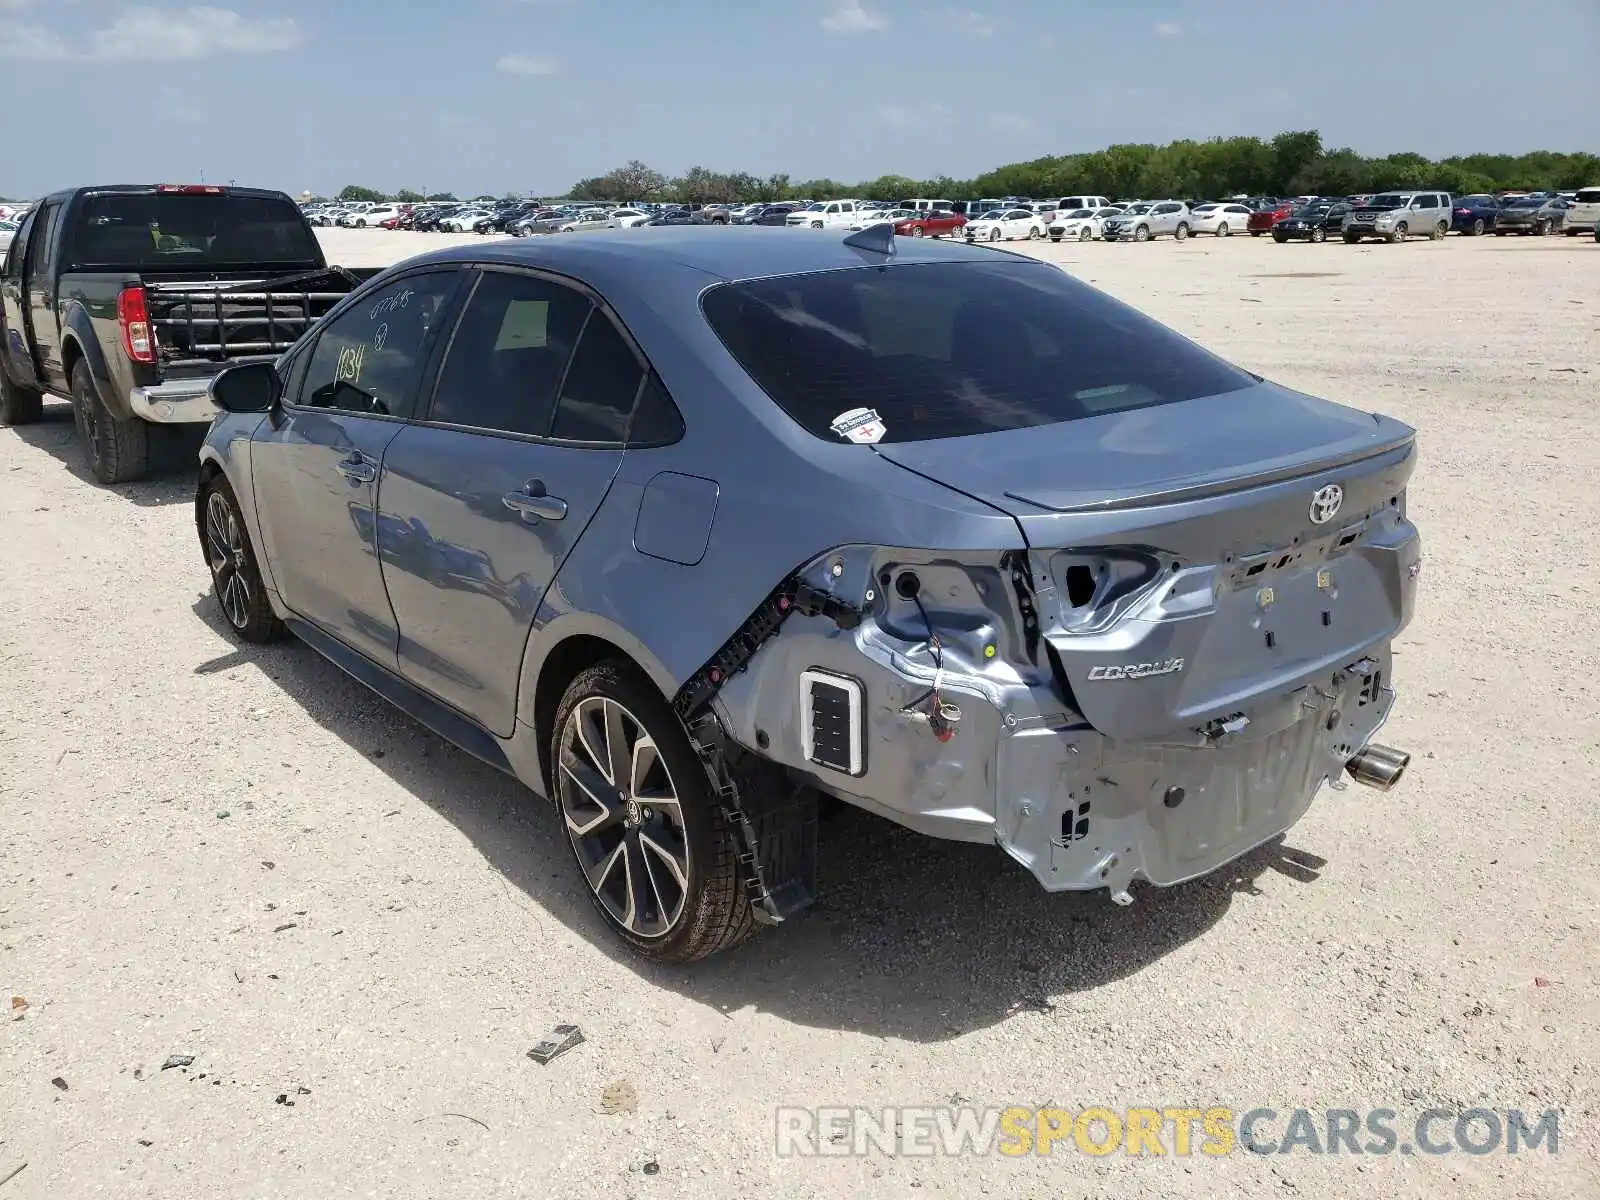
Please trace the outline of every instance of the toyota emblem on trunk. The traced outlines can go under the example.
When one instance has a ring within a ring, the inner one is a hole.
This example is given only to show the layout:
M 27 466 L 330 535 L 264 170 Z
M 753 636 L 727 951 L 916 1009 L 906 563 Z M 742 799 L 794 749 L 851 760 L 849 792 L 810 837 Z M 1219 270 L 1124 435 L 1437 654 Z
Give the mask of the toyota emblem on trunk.
M 1342 486 L 1337 484 L 1329 484 L 1317 490 L 1312 498 L 1309 510 L 1309 517 L 1314 524 L 1322 525 L 1332 519 L 1339 511 L 1342 505 L 1344 494 Z

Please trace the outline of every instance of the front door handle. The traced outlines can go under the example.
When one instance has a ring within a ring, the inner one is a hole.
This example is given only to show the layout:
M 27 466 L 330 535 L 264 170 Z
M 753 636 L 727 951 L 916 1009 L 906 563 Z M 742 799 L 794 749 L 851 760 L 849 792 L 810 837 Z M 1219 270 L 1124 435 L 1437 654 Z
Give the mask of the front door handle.
M 353 484 L 373 483 L 377 476 L 377 467 L 356 450 L 337 464 L 337 469 Z
M 547 494 L 543 484 L 537 480 L 530 480 L 523 489 L 505 494 L 502 499 L 505 507 L 521 514 L 524 520 L 542 519 L 549 520 L 561 520 L 567 515 L 568 507 L 564 500 Z

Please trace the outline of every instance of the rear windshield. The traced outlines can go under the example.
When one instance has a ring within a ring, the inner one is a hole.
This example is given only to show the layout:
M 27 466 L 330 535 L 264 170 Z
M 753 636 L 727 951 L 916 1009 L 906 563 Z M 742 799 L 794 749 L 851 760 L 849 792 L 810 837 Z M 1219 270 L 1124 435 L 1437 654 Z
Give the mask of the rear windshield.
M 77 227 L 71 238 L 74 266 L 161 270 L 199 265 L 318 265 L 318 246 L 298 209 L 289 199 L 232 194 L 208 195 L 145 193 L 103 193 L 86 197 L 78 209 Z
M 725 284 L 707 291 L 703 303 L 707 320 L 745 370 L 790 417 L 817 437 L 838 442 L 832 423 L 854 408 L 876 410 L 887 442 L 928 440 L 1057 423 L 1109 412 L 1144 408 L 1243 389 L 1256 380 L 1142 314 L 1042 263 L 987 262 L 867 267 Z

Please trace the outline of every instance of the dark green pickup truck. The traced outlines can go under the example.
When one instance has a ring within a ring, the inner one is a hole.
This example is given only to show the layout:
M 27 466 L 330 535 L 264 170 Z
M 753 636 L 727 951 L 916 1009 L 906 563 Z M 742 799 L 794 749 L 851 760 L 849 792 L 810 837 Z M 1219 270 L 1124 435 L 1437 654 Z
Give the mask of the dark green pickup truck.
M 139 479 L 146 471 L 153 426 L 209 424 L 215 411 L 206 392 L 209 382 L 225 365 L 278 356 L 372 271 L 330 267 L 300 208 L 284 192 L 208 185 L 119 185 L 72 189 L 48 196 L 32 209 L 6 253 L 0 276 L 0 424 L 21 425 L 40 419 L 45 392 L 68 394 L 93 473 L 104 484 Z

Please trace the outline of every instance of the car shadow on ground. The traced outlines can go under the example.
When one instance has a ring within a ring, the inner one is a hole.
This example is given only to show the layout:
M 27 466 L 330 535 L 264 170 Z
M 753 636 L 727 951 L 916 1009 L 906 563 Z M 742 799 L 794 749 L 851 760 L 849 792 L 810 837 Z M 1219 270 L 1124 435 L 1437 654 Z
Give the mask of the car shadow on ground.
M 925 1041 L 943 1040 L 994 1024 L 1020 1011 L 1071 1008 L 1071 996 L 1130 976 L 1211 930 L 1239 894 L 1256 894 L 1258 878 L 1275 871 L 1301 883 L 1314 883 L 1325 861 L 1276 839 L 1206 878 L 1173 888 L 1137 887 L 1133 907 L 1117 908 L 1103 892 L 1049 894 L 998 848 L 936 841 L 846 806 L 823 821 L 820 836 L 819 900 L 782 927 L 764 931 L 739 948 L 692 967 L 662 967 L 633 956 L 614 940 L 594 910 L 547 801 L 418 725 L 303 644 L 292 640 L 271 647 L 243 646 L 193 668 L 198 675 L 259 669 L 311 717 L 460 830 L 503 877 L 554 917 L 620 964 L 650 982 L 727 1013 L 750 1007 L 808 1026 Z M 225 637 L 233 638 L 207 595 L 194 605 L 198 615 Z
M 150 427 L 150 461 L 148 477 L 137 482 L 108 486 L 99 483 L 92 474 L 67 400 L 47 395 L 42 419 L 38 423 L 11 427 L 11 431 L 25 443 L 49 454 L 74 477 L 97 489 L 108 491 L 142 506 L 157 507 L 193 501 L 198 473 L 198 452 L 206 427 L 201 425 L 189 426 Z

